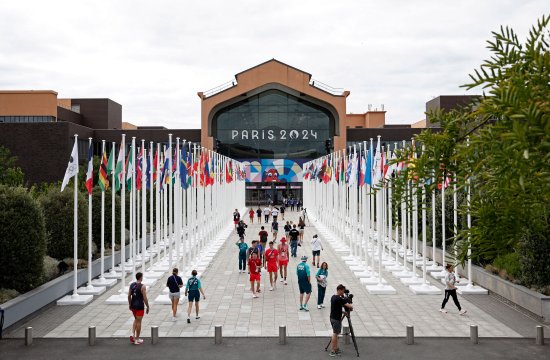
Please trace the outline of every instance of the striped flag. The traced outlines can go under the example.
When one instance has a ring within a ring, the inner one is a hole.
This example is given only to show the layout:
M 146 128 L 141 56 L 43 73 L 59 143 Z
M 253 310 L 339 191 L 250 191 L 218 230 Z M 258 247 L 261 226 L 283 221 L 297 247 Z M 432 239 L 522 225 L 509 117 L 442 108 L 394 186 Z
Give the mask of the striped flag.
M 106 154 L 104 150 L 102 157 L 99 170 L 99 178 L 98 182 L 100 187 L 102 191 L 105 191 L 109 189 L 108 170 L 108 162 Z
M 93 184 L 93 149 L 91 141 L 90 140 L 89 149 L 88 164 L 88 168 L 86 177 L 86 181 L 85 185 L 88 191 L 89 196 L 90 195 L 92 194 Z
M 124 158 L 123 151 L 122 143 L 121 143 L 116 165 L 115 172 L 115 192 L 117 192 L 121 189 L 121 185 L 123 181 Z

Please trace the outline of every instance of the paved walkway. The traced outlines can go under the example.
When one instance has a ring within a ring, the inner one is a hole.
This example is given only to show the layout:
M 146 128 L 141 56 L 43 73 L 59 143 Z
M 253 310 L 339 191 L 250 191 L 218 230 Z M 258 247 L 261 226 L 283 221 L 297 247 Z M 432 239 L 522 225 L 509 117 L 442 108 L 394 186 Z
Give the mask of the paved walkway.
M 310 312 L 299 311 L 299 294 L 295 272 L 299 259 L 290 259 L 288 286 L 279 283 L 275 291 L 268 291 L 269 281 L 267 274 L 262 272 L 262 293 L 259 299 L 253 299 L 249 289 L 248 275 L 238 273 L 236 234 L 234 231 L 201 277 L 208 299 L 201 302 L 201 319 L 187 325 L 185 314 L 187 303 L 180 305 L 180 317 L 176 322 L 170 321 L 171 315 L 170 306 L 152 304 L 150 313 L 143 318 L 144 336 L 149 336 L 149 327 L 158 324 L 160 337 L 189 337 L 214 336 L 214 325 L 223 324 L 223 336 L 238 337 L 277 336 L 279 325 L 286 324 L 289 336 L 326 336 L 330 333 L 329 312 L 330 307 L 320 310 L 316 308 L 317 291 L 315 280 L 310 304 Z M 512 309 L 489 296 L 483 296 L 483 302 L 473 295 L 459 297 L 463 308 L 469 310 L 465 316 L 460 316 L 452 303 L 448 303 L 449 314 L 442 314 L 438 311 L 442 299 L 441 295 L 413 295 L 410 290 L 389 274 L 384 274 L 385 279 L 397 290 L 397 295 L 370 295 L 341 259 L 325 241 L 322 261 L 327 261 L 329 265 L 327 304 L 337 284 L 344 283 L 355 295 L 355 311 L 351 314 L 356 336 L 404 336 L 406 324 L 415 325 L 415 336 L 444 337 L 468 337 L 470 324 L 478 324 L 480 337 L 534 337 L 537 322 Z M 33 326 L 35 336 L 54 337 L 86 337 L 88 325 L 96 325 L 98 337 L 126 337 L 130 335 L 131 324 L 133 319 L 126 305 L 106 305 L 105 300 L 120 289 L 117 285 L 84 307 L 51 307 L 6 335 L 20 337 L 25 326 Z M 305 254 L 311 258 L 309 242 L 316 230 L 314 226 L 307 226 L 304 238 L 306 244 L 298 249 L 298 256 Z M 147 290 L 151 300 L 162 292 L 166 277 Z M 249 224 L 246 239 L 247 243 L 256 238 L 261 224 Z M 287 220 L 298 221 L 298 213 L 287 213 Z M 434 285 L 443 288 L 441 284 L 430 278 Z M 550 334 L 548 327 L 545 334 Z

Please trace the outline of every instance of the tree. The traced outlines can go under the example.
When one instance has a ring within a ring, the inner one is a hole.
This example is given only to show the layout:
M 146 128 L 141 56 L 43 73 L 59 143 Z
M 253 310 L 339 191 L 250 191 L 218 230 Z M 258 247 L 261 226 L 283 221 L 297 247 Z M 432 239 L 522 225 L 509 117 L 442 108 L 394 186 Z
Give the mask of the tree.
M 24 174 L 20 167 L 17 166 L 17 156 L 11 156 L 11 151 L 7 148 L 0 145 L 0 184 L 4 184 L 10 186 L 22 186 L 24 182 Z

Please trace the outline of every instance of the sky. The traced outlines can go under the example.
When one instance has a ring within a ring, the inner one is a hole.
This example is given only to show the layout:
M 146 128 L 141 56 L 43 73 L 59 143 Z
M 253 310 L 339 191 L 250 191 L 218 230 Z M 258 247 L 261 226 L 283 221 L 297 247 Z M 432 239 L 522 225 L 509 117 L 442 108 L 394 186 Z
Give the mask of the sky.
M 123 105 L 123 120 L 138 125 L 160 125 L 173 129 L 200 128 L 200 100 L 196 94 L 234 79 L 235 74 L 273 58 L 312 74 L 313 78 L 333 87 L 348 90 L 347 109 L 348 113 L 364 113 L 370 104 L 378 108 L 384 103 L 387 124 L 408 124 L 424 119 L 425 103 L 438 95 L 477 94 L 481 89 L 467 92 L 459 86 L 468 82 L 468 75 L 490 55 L 485 43 L 501 25 L 512 27 L 524 41 L 530 27 L 544 14 L 550 13 L 547 1 L 537 0 L 387 0 L 339 1 L 311 0 L 170 1 L 102 0 L 33 1 L 19 0 L 0 4 L 0 90 L 49 89 L 57 91 L 59 98 L 109 98 Z

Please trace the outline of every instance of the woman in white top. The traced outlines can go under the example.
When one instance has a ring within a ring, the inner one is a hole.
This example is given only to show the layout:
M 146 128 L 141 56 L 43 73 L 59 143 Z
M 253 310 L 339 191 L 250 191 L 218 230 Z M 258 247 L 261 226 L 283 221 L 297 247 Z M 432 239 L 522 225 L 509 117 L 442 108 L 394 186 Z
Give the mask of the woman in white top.
M 319 235 L 314 235 L 312 241 L 311 240 L 312 254 L 313 262 L 311 263 L 315 266 L 316 264 L 317 268 L 319 268 L 320 260 L 320 256 L 321 250 L 324 250 L 322 244 L 321 239 L 317 236 Z M 316 259 L 317 257 L 317 261 L 316 263 Z

